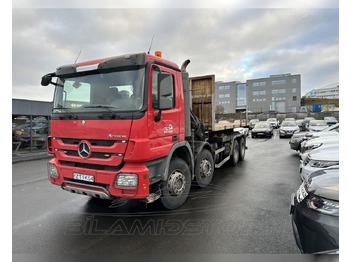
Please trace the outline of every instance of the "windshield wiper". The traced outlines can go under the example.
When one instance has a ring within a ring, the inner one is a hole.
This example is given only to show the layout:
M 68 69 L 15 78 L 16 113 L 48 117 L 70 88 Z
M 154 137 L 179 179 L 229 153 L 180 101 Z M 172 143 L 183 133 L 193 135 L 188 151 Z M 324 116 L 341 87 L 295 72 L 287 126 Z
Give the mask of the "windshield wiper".
M 84 108 L 101 108 L 106 109 L 110 112 L 107 114 L 100 114 L 98 117 L 102 119 L 104 118 L 108 118 L 115 119 L 116 117 L 120 118 L 124 118 L 119 114 L 116 114 L 115 112 L 110 109 L 113 108 L 117 108 L 113 106 L 101 105 L 91 105 L 89 106 L 84 106 Z
M 68 113 L 68 115 L 63 115 L 58 117 L 61 119 L 66 119 L 64 118 L 73 119 L 71 118 L 75 119 L 78 119 L 78 117 L 72 113 L 69 109 L 70 109 L 72 108 L 59 107 L 55 107 L 57 108 L 53 108 L 52 111 L 56 110 L 57 109 L 61 109 Z

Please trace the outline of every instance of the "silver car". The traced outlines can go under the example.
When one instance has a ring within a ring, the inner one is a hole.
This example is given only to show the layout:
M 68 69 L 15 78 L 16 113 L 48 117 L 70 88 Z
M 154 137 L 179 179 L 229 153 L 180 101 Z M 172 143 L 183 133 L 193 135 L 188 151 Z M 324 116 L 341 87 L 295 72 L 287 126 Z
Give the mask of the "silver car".
M 308 131 L 314 132 L 318 132 L 323 130 L 328 127 L 328 125 L 326 121 L 322 120 L 311 120 L 307 126 Z
M 332 147 L 339 146 L 339 137 L 338 135 L 336 136 L 332 136 L 322 137 L 304 141 L 301 144 L 300 155 L 300 159 L 303 161 L 307 156 L 309 152 L 315 149 L 320 148 Z
M 299 128 L 296 122 L 294 121 L 283 121 L 279 130 L 279 136 L 280 138 L 285 137 L 289 137 L 293 136 L 293 134 L 297 131 L 299 131 Z
M 307 156 L 304 161 L 302 161 L 301 160 L 300 167 L 301 178 L 304 182 L 307 181 L 310 174 L 316 171 L 325 169 L 330 168 L 339 167 L 339 146 L 332 146 L 334 147 L 319 148 L 311 151 Z

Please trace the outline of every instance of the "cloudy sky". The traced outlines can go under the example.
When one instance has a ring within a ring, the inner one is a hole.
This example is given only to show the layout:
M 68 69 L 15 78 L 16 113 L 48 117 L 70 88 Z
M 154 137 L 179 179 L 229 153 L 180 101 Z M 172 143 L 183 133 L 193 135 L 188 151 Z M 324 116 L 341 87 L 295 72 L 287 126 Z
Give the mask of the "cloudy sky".
M 180 65 L 186 59 L 190 59 L 191 63 L 188 67 L 191 76 L 215 74 L 217 81 L 239 81 L 244 82 L 248 79 L 267 77 L 272 74 L 288 73 L 301 74 L 302 95 L 314 88 L 318 88 L 339 81 L 339 16 L 338 1 L 330 0 L 310 0 L 306 6 L 301 0 L 283 1 L 268 0 L 264 1 L 248 0 L 227 1 L 217 0 L 214 7 L 213 1 L 170 1 L 151 0 L 147 1 L 124 1 L 114 0 L 86 1 L 78 0 L 73 2 L 64 0 L 55 2 L 34 0 L 14 0 L 12 12 L 12 98 L 52 101 L 53 86 L 45 87 L 40 86 L 41 76 L 55 70 L 57 66 L 74 63 L 81 49 L 78 61 L 83 61 L 135 52 L 146 52 L 154 35 L 152 51 L 161 50 L 164 58 L 172 61 Z

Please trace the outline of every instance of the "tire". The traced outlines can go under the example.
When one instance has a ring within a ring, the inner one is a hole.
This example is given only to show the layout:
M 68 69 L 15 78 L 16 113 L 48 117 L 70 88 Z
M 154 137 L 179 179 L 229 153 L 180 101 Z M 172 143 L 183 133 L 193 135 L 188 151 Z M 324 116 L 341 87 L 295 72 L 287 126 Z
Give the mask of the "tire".
M 191 179 L 190 170 L 187 163 L 183 159 L 177 158 L 170 161 L 169 172 L 168 177 L 166 181 L 162 181 L 160 185 L 162 196 L 160 199 L 163 206 L 168 209 L 174 209 L 179 207 L 184 204 L 188 196 L 190 190 L 191 184 Z
M 243 161 L 245 157 L 245 151 L 246 147 L 245 143 L 245 139 L 246 138 L 242 137 L 239 142 L 239 161 Z
M 231 164 L 234 166 L 236 166 L 238 162 L 239 158 L 239 145 L 237 140 L 235 139 L 234 138 L 233 147 L 231 158 Z
M 201 187 L 205 187 L 210 184 L 211 181 L 213 176 L 215 166 L 214 165 L 214 161 L 212 155 L 209 150 L 205 149 L 203 149 L 198 156 L 196 160 L 195 171 L 195 175 L 197 184 Z

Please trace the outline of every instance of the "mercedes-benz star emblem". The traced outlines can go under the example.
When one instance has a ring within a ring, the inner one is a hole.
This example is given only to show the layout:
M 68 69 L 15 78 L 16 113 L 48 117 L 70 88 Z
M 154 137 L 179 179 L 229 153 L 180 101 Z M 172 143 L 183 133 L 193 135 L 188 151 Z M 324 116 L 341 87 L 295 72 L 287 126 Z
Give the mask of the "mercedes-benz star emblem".
M 80 157 L 84 158 L 88 158 L 90 156 L 90 152 L 91 153 L 89 144 L 83 141 L 79 143 L 78 149 L 78 153 Z

